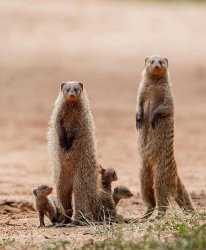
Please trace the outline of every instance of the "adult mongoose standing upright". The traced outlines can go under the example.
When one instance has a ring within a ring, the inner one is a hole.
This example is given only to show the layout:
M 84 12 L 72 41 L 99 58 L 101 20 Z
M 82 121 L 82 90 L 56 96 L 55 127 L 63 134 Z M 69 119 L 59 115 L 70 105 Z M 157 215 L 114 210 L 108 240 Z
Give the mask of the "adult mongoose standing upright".
M 174 104 L 170 86 L 170 82 L 168 68 L 168 59 L 155 55 L 145 59 L 145 68 L 142 74 L 142 79 L 139 86 L 137 99 L 136 118 L 136 127 L 138 131 L 138 140 L 141 163 L 140 178 L 142 198 L 147 205 L 147 210 L 144 216 L 147 219 L 153 212 L 156 205 L 158 209 L 158 214 L 157 218 L 160 218 L 165 212 L 169 204 L 169 200 L 170 196 L 173 196 L 180 207 L 189 210 L 194 210 L 188 194 L 178 174 L 174 154 L 173 144 L 174 132 Z
M 98 170 L 98 164 L 96 158 L 96 144 L 94 132 L 94 124 L 86 92 L 82 83 L 76 82 L 67 82 L 61 84 L 61 89 L 55 103 L 53 112 L 51 116 L 48 137 L 49 150 L 54 167 L 54 176 L 58 200 L 62 207 L 65 214 L 66 214 L 64 223 L 68 223 L 71 221 L 72 213 L 72 191 L 74 194 L 74 222 L 83 221 L 91 221 L 104 220 L 107 216 L 111 219 L 116 216 L 116 211 L 114 202 L 111 194 L 103 190 L 101 182 L 101 177 Z
M 39 216 L 39 219 L 40 223 L 39 227 L 43 227 L 45 226 L 44 219 L 44 215 L 45 215 L 49 218 L 53 225 L 58 222 L 62 222 L 61 221 L 63 218 L 63 214 L 62 214 L 60 209 L 57 204 L 57 201 L 55 196 L 51 195 L 53 188 L 47 185 L 41 185 L 39 186 L 33 190 L 34 198 L 34 204 Z

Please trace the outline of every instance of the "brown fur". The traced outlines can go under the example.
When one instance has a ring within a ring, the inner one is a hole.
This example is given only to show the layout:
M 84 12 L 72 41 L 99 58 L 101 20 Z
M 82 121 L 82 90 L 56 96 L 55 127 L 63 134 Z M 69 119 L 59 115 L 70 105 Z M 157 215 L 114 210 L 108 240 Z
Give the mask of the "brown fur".
M 40 226 L 38 227 L 43 227 L 45 226 L 44 219 L 44 215 L 45 215 L 49 218 L 53 225 L 58 222 L 62 222 L 61 221 L 63 218 L 63 214 L 62 214 L 60 209 L 57 205 L 57 201 L 55 197 L 56 196 L 50 195 L 52 192 L 52 190 L 53 188 L 46 185 L 41 185 L 39 186 L 33 190 L 34 198 L 34 204 L 39 216 Z
M 142 80 L 139 87 L 137 101 L 136 126 L 138 131 L 139 153 L 140 151 L 141 163 L 140 177 L 142 198 L 147 205 L 147 211 L 145 215 L 146 218 L 150 216 L 154 210 L 156 205 L 158 209 L 158 217 L 164 214 L 169 204 L 170 195 L 174 197 L 179 206 L 185 209 L 192 210 L 193 208 L 187 192 L 179 177 L 174 156 L 173 144 L 174 132 L 174 106 L 173 99 L 170 87 L 170 83 L 168 69 L 168 63 L 167 59 L 157 56 L 153 56 L 146 59 L 146 65 L 142 75 Z
M 133 195 L 132 193 L 127 187 L 123 186 L 119 186 L 115 187 L 113 193 L 112 190 L 111 183 L 118 180 L 118 177 L 116 172 L 113 168 L 107 169 L 105 169 L 100 165 L 102 177 L 102 185 L 105 191 L 112 193 L 112 196 L 115 203 L 115 207 L 118 204 L 121 199 L 127 199 L 132 197 Z
M 124 186 L 118 186 L 116 187 L 115 188 L 112 195 L 113 197 L 114 203 L 115 201 L 115 206 L 117 206 L 117 205 L 121 199 L 128 199 L 132 197 L 133 195 L 133 193 L 129 190 L 130 189 Z
M 113 168 L 105 169 L 101 167 L 102 183 L 103 189 L 106 191 L 111 193 L 112 191 L 111 183 L 118 180 L 118 177 L 116 172 Z
M 74 192 L 74 221 L 85 221 L 90 220 L 95 221 L 105 219 L 105 216 L 112 218 L 116 216 L 116 210 L 111 195 L 104 191 L 101 184 L 101 177 L 98 171 L 98 166 L 96 158 L 96 144 L 94 132 L 94 124 L 92 115 L 90 110 L 89 103 L 86 92 L 81 83 L 73 82 L 68 82 L 61 85 L 61 90 L 57 98 L 51 118 L 48 136 L 48 141 L 50 153 L 54 169 L 54 176 L 58 200 L 67 216 L 66 223 L 67 223 L 71 220 L 68 219 L 72 217 L 72 192 Z M 67 141 L 72 137 L 73 138 L 71 143 L 67 143 Z

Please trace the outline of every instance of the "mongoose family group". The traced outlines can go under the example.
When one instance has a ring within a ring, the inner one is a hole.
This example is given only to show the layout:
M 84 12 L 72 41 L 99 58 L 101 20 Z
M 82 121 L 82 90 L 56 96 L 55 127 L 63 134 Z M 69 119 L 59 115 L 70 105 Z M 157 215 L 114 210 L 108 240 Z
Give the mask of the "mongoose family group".
M 91 113 L 88 99 L 85 88 L 82 83 L 76 82 L 66 82 L 61 84 L 60 91 L 54 106 L 50 121 L 48 135 L 48 143 L 50 156 L 54 171 L 54 180 L 56 192 L 56 197 L 51 194 L 52 188 L 46 185 L 42 185 L 33 190 L 35 201 L 35 206 L 39 214 L 40 226 L 44 226 L 44 214 L 48 217 L 53 225 L 65 226 L 72 224 L 84 224 L 90 221 L 103 222 L 117 222 L 119 217 L 116 210 L 116 206 L 121 199 L 129 198 L 133 196 L 132 192 L 125 186 L 116 186 L 112 192 L 111 183 L 118 179 L 115 169 L 104 169 L 98 162 L 96 154 L 96 143 L 93 117 Z M 137 97 L 136 120 L 136 124 L 138 139 L 138 145 L 141 162 L 140 177 L 141 192 L 142 198 L 148 208 L 143 217 L 147 219 L 151 216 L 156 207 L 158 210 L 157 218 L 161 218 L 164 214 L 169 205 L 169 200 L 172 195 L 180 207 L 192 211 L 193 207 L 188 194 L 178 174 L 175 160 L 173 147 L 174 129 L 174 107 L 173 98 L 171 93 L 167 59 L 159 56 L 152 56 L 145 59 L 145 68 L 142 74 L 142 80 L 140 83 Z
M 64 216 L 63 212 L 58 204 L 57 199 L 54 195 L 51 195 L 53 188 L 47 185 L 41 185 L 39 186 L 33 190 L 35 207 L 38 212 L 40 225 L 39 226 L 39 227 L 43 227 L 45 226 L 44 219 L 44 215 L 46 215 L 49 219 L 51 221 L 52 225 L 57 225 L 57 223 L 63 222 Z M 112 181 L 116 181 L 118 179 L 116 171 L 113 169 L 103 169 L 101 166 L 102 174 L 101 172 L 102 178 L 102 185 L 105 190 L 111 194 L 111 192 L 116 207 L 117 203 L 118 204 L 121 199 L 127 199 L 132 197 L 133 195 L 132 193 L 127 187 L 123 186 L 118 186 L 114 189 L 113 194 L 111 185 Z

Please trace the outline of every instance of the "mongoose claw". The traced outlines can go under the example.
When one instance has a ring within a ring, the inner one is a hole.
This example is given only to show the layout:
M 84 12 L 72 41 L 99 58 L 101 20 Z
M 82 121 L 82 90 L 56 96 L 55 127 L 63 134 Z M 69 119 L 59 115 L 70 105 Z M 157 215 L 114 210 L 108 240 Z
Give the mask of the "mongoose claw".
M 67 149 L 67 142 L 65 138 L 59 138 L 59 143 L 61 148 L 66 149 Z
M 139 130 L 142 128 L 143 122 L 143 112 L 142 111 L 138 111 L 136 114 L 136 129 Z
M 139 130 L 142 128 L 142 118 L 138 117 L 136 117 L 136 129 Z
M 136 122 L 136 129 L 139 130 L 142 128 L 142 123 L 140 122 Z

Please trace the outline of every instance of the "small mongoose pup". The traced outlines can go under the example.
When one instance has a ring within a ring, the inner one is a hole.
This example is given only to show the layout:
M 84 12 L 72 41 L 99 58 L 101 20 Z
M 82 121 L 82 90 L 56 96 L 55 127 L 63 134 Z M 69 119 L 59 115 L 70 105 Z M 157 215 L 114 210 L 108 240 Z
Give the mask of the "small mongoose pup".
M 103 188 L 106 192 L 107 191 L 111 193 L 112 192 L 112 188 L 111 184 L 113 181 L 117 181 L 118 179 L 117 173 L 116 173 L 115 169 L 111 168 L 107 169 L 104 169 L 101 165 L 102 184 Z
M 115 218 L 116 214 L 116 208 L 111 194 L 103 190 L 101 182 L 101 177 L 99 173 L 97 160 L 96 159 L 96 143 L 94 131 L 94 123 L 90 108 L 89 102 L 87 96 L 86 91 L 82 83 L 76 82 L 67 82 L 61 84 L 60 91 L 55 103 L 53 112 L 51 116 L 48 137 L 48 145 L 52 163 L 54 167 L 54 176 L 57 195 L 58 200 L 64 212 L 65 216 L 64 224 L 71 222 L 72 212 L 74 209 L 73 223 L 104 220 L 107 216 L 110 219 Z M 74 193 L 74 208 L 72 211 L 72 193 Z
M 132 197 L 133 195 L 133 193 L 125 186 L 118 186 L 116 187 L 115 187 L 112 195 L 113 197 L 114 203 L 115 201 L 115 206 L 117 206 L 117 205 L 121 199 L 128 199 Z
M 44 218 L 45 215 L 49 218 L 53 225 L 58 222 L 62 222 L 61 221 L 63 218 L 63 216 L 60 209 L 57 205 L 57 201 L 55 197 L 56 196 L 51 195 L 53 188 L 47 185 L 41 185 L 39 186 L 33 190 L 34 198 L 34 204 L 39 216 L 39 219 L 40 223 L 39 227 L 45 227 Z
M 132 197 L 133 195 L 131 191 L 127 187 L 123 186 L 119 186 L 115 187 L 113 193 L 112 190 L 111 183 L 118 180 L 118 177 L 116 172 L 114 168 L 104 169 L 101 165 L 102 182 L 103 188 L 108 192 L 112 193 L 112 196 L 115 203 L 115 207 L 118 204 L 121 199 L 128 199 Z
M 136 118 L 136 126 L 138 133 L 138 143 L 141 160 L 140 180 L 142 197 L 147 206 L 147 210 L 143 218 L 148 218 L 153 212 L 156 205 L 158 209 L 158 214 L 157 218 L 161 218 L 164 214 L 169 204 L 169 200 L 170 196 L 173 196 L 180 207 L 186 210 L 194 210 L 188 194 L 178 174 L 174 154 L 173 144 L 174 138 L 174 104 L 170 86 L 170 82 L 168 68 L 168 59 L 156 55 L 145 58 L 145 68 L 142 74 L 142 79 L 139 86 L 137 99 Z

